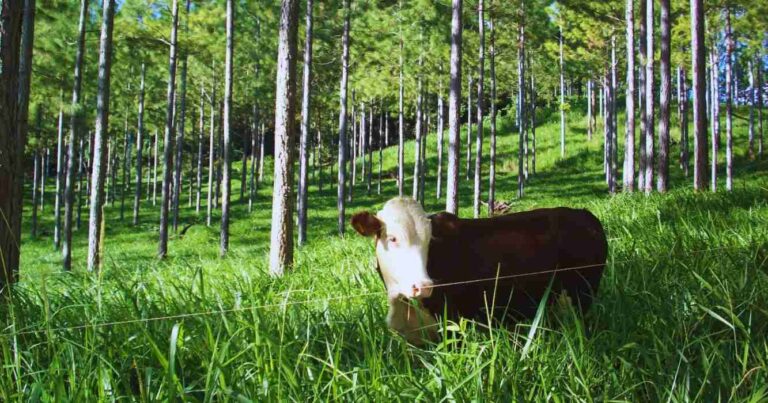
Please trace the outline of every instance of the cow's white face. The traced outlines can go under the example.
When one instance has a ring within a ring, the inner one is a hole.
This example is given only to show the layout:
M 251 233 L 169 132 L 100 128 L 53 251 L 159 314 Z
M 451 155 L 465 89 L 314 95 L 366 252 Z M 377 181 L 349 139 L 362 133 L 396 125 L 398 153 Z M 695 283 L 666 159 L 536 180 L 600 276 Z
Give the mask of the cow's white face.
M 352 225 L 361 235 L 376 237 L 376 254 L 381 272 L 390 300 L 395 299 L 400 296 L 417 299 L 426 298 L 431 295 L 433 282 L 427 272 L 427 260 L 431 234 L 431 223 L 420 204 L 409 198 L 396 198 L 387 202 L 375 216 L 368 212 L 358 213 L 352 218 Z

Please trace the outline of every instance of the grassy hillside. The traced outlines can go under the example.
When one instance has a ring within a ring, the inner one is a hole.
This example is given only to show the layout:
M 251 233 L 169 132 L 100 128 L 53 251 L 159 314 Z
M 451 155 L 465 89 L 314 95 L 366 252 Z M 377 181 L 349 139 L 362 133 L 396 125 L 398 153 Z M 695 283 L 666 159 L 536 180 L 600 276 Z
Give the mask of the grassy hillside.
M 602 134 L 587 142 L 582 112 L 572 112 L 568 119 L 567 156 L 559 158 L 559 118 L 549 115 L 537 128 L 537 171 L 527 182 L 525 198 L 516 201 L 517 136 L 508 118 L 499 121 L 498 199 L 512 202 L 513 210 L 560 205 L 587 207 L 602 219 L 610 240 L 609 262 L 594 309 L 585 319 L 567 311 L 548 313 L 537 328 L 522 322 L 513 330 L 476 331 L 474 323 L 458 323 L 457 335 L 425 349 L 412 348 L 386 328 L 384 288 L 373 268 L 372 242 L 351 232 L 345 237 L 336 236 L 335 180 L 326 167 L 323 193 L 311 188 L 308 245 L 296 251 L 296 269 L 279 279 L 270 278 L 266 270 L 272 183 L 261 184 L 252 214 L 239 200 L 239 180 L 233 181 L 235 199 L 231 228 L 231 255 L 218 259 L 218 224 L 208 228 L 192 208 L 182 208 L 182 223 L 198 222 L 183 235 L 171 238 L 167 261 L 156 260 L 158 209 L 144 201 L 140 226 L 119 220 L 119 202 L 107 209 L 104 270 L 97 276 L 85 274 L 86 228 L 75 233 L 74 272 L 61 273 L 59 253 L 52 251 L 52 201 L 47 199 L 37 240 L 24 230 L 21 279 L 12 304 L 5 308 L 0 358 L 0 399 L 7 401 L 34 399 L 64 401 L 128 398 L 144 401 L 182 397 L 193 401 L 360 400 L 485 400 L 489 401 L 572 400 L 760 400 L 768 397 L 768 189 L 768 163 L 746 159 L 746 122 L 737 118 L 734 192 L 694 193 L 675 162 L 671 168 L 671 193 L 664 195 L 609 195 L 602 175 Z M 349 211 L 376 208 L 397 194 L 395 147 L 384 150 L 382 194 L 367 195 L 363 181 L 358 182 Z M 426 210 L 439 211 L 445 203 L 435 198 L 435 135 L 428 136 Z M 471 216 L 471 183 L 464 179 L 462 150 L 461 216 Z M 412 174 L 413 143 L 406 148 L 406 173 Z M 107 326 L 68 328 L 110 322 L 124 322 Z M 410 176 L 405 191 L 411 194 Z

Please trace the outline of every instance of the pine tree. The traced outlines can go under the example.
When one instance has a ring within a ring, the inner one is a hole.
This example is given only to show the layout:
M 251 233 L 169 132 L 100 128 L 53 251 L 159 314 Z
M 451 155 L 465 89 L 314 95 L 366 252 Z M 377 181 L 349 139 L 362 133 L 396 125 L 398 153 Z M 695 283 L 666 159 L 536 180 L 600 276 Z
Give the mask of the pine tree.
M 281 6 L 280 29 L 278 43 L 277 71 L 275 99 L 275 159 L 270 252 L 270 273 L 278 277 L 293 264 L 293 204 L 295 200 L 292 196 L 293 182 L 293 136 L 294 130 L 296 54 L 298 23 L 298 0 L 282 0 Z
M 114 15 L 114 0 L 104 0 L 102 4 L 103 9 L 102 16 L 102 24 L 100 42 L 97 101 L 97 106 L 93 152 L 93 159 L 90 202 L 87 266 L 89 272 L 100 270 L 101 262 L 103 221 L 104 187 L 104 169 L 105 159 L 104 146 L 109 127 L 110 77 L 111 71 L 112 39 Z
M 458 214 L 458 189 L 460 156 L 459 152 L 460 138 L 460 118 L 462 51 L 462 0 L 452 0 L 451 44 L 450 59 L 449 110 L 448 114 L 449 126 L 449 139 L 446 196 L 446 209 L 449 213 Z

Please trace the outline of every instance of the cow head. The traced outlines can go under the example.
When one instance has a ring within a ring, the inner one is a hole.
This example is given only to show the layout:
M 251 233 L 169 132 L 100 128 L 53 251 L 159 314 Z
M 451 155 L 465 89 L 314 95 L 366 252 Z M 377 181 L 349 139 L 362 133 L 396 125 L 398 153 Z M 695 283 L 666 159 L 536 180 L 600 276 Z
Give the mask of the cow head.
M 402 297 L 417 299 L 427 298 L 431 295 L 433 282 L 427 272 L 427 260 L 432 231 L 430 220 L 419 203 L 409 198 L 396 198 L 387 202 L 376 215 L 369 212 L 358 212 L 352 218 L 351 223 L 357 232 L 364 236 L 375 236 L 376 254 L 382 276 L 390 299 Z

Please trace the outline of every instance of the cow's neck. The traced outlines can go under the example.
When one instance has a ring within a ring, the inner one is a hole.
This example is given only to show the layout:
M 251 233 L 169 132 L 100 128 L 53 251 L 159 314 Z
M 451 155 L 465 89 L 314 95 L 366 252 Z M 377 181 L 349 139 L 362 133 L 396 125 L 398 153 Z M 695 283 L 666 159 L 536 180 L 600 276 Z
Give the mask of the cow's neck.
M 398 298 L 393 298 L 389 300 L 389 310 L 387 318 L 387 323 L 389 327 L 397 331 L 411 343 L 416 345 L 420 345 L 427 341 L 435 341 L 438 337 L 438 325 L 435 317 L 418 302 L 412 303 L 408 300 L 400 297 Z

